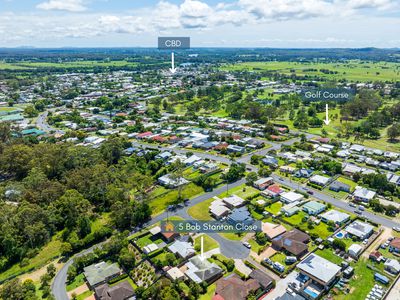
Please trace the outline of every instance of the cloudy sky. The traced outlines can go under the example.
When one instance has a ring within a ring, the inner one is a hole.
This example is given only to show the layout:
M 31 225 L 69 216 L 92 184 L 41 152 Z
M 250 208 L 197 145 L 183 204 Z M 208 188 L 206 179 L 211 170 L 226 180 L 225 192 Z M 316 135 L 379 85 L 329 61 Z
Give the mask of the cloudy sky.
M 400 47 L 400 0 L 0 0 L 0 47 L 34 46 L 43 47 L 156 47 L 157 36 L 191 36 L 193 46 L 204 47 L 282 47 L 286 48 L 311 47 L 378 47 L 385 48 Z

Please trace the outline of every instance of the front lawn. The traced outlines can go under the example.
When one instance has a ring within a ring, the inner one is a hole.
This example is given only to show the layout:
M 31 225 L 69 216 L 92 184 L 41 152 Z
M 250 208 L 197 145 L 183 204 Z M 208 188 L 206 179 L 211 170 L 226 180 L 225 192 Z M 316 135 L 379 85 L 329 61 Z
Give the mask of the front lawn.
M 194 246 L 196 250 L 199 250 L 196 252 L 200 252 L 201 250 L 201 237 L 203 237 L 203 240 L 204 252 L 207 252 L 214 249 L 218 248 L 219 246 L 218 242 L 217 242 L 209 236 L 206 234 L 201 235 L 203 236 L 197 237 L 194 241 Z
M 85 277 L 83 273 L 81 273 L 75 277 L 73 281 L 66 286 L 66 290 L 67 292 L 71 291 L 84 284 L 85 282 Z
M 189 208 L 188 211 L 189 215 L 198 220 L 212 220 L 212 218 L 209 213 L 209 207 L 211 203 L 216 199 L 213 198 L 211 198 L 207 200 L 197 204 Z

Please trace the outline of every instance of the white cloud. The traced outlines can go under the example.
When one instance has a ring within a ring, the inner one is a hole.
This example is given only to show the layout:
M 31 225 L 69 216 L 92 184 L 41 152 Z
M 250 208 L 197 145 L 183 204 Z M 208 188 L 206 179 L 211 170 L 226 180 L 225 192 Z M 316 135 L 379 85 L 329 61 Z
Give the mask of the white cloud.
M 241 41 L 246 45 L 247 36 L 254 35 L 253 40 L 264 38 L 272 43 L 301 43 L 313 45 L 320 43 L 336 45 L 357 43 L 358 36 L 366 33 L 365 26 L 357 26 L 371 19 L 377 10 L 384 10 L 398 0 L 237 0 L 228 4 L 222 3 L 211 6 L 200 0 L 181 0 L 177 5 L 169 0 L 162 0 L 154 6 L 137 9 L 133 11 L 106 13 L 85 12 L 87 0 L 48 0 L 38 5 L 41 10 L 64 10 L 64 13 L 40 12 L 8 14 L 0 11 L 0 32 L 8 32 L 3 41 L 10 44 L 17 44 L 12 41 L 27 41 L 23 44 L 46 42 L 71 41 L 76 38 L 77 43 L 95 40 L 106 43 L 111 39 L 120 39 L 125 42 L 131 41 L 148 40 L 162 34 L 181 34 L 204 37 L 203 45 L 209 37 L 211 45 L 213 41 L 230 40 Z M 356 28 L 352 36 L 343 37 L 352 28 L 339 29 L 338 26 L 350 20 L 354 23 L 350 25 Z M 381 29 L 387 24 L 383 13 L 377 13 Z M 315 25 L 300 31 L 301 25 L 313 21 Z M 314 32 L 319 34 L 299 38 L 299 32 L 308 34 Z M 393 26 L 393 16 L 391 26 L 386 30 L 382 30 L 382 34 L 399 27 Z M 390 35 L 385 40 L 396 41 L 398 35 Z M 69 12 L 82 12 L 77 14 Z
M 75 12 L 82 12 L 87 10 L 87 7 L 84 5 L 83 0 L 48 0 L 50 1 L 43 2 L 37 5 L 37 8 L 44 10 L 57 10 Z

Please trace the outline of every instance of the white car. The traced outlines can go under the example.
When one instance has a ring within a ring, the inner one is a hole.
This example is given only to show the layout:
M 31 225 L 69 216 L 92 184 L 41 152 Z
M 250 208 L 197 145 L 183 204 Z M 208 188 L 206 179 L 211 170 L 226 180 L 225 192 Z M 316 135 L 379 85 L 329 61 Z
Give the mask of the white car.
M 400 227 L 393 227 L 392 229 L 397 232 L 400 232 Z
M 251 247 L 250 243 L 246 242 L 243 242 L 243 244 L 246 248 L 251 249 Z

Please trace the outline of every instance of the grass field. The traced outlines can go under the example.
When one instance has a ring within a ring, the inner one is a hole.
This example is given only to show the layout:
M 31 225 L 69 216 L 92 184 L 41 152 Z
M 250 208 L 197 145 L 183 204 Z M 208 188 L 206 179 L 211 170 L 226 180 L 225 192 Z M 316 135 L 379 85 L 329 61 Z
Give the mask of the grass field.
M 174 204 L 178 197 L 178 190 L 174 189 L 167 189 L 163 187 L 158 187 L 153 191 L 151 192 L 150 199 L 151 199 L 149 204 L 151 209 L 152 209 L 153 215 L 156 215 L 163 212 L 169 205 Z M 196 196 L 204 192 L 203 188 L 198 186 L 193 183 L 190 183 L 183 187 L 182 194 L 182 198 L 191 198 Z
M 189 215 L 198 220 L 212 220 L 212 218 L 209 213 L 209 207 L 212 201 L 213 203 L 214 199 L 215 198 L 211 198 L 207 200 L 193 206 L 188 209 L 188 211 Z
M 277 215 L 280 211 L 283 205 L 282 206 L 282 202 L 278 201 L 274 203 L 269 206 L 266 207 L 265 210 L 275 215 Z
M 260 193 L 260 191 L 250 186 L 244 184 L 237 187 L 230 189 L 227 193 L 226 191 L 217 196 L 220 198 L 224 198 L 226 197 L 234 194 L 244 199 L 245 199 L 250 196 L 253 196 L 259 193 Z
M 331 80 L 336 79 L 346 79 L 350 81 L 377 81 L 375 80 L 389 81 L 398 79 L 400 75 L 400 68 L 399 64 L 387 62 L 367 62 L 355 60 L 345 63 L 331 63 L 297 62 L 273 61 L 275 62 L 248 62 L 222 66 L 222 70 L 233 71 L 247 70 L 250 71 L 275 71 L 282 74 L 289 75 L 291 74 L 323 77 Z M 321 69 L 336 72 L 338 74 L 324 74 Z M 310 69 L 315 69 L 315 71 L 310 71 Z
M 219 245 L 216 241 L 206 234 L 203 234 L 202 237 L 203 237 L 204 252 L 207 252 L 211 250 L 219 247 Z M 194 241 L 194 246 L 195 248 L 198 247 L 198 249 L 201 249 L 201 236 L 199 237 L 197 237 Z
M 214 283 L 210 285 L 207 288 L 207 292 L 205 294 L 201 295 L 200 294 L 199 300 L 211 300 L 215 293 L 216 287 L 216 283 Z
M 50 261 L 56 257 L 60 255 L 62 242 L 59 240 L 59 236 L 57 235 L 52 238 L 52 239 L 47 245 L 42 248 L 36 256 L 29 260 L 27 266 L 21 266 L 20 264 L 16 264 L 4 272 L 0 274 L 0 281 L 7 279 L 7 278 L 29 272 L 31 270 L 39 268 L 43 266 Z
M 82 273 L 80 274 L 74 278 L 74 281 L 73 281 L 66 286 L 66 291 L 68 292 L 73 290 L 85 283 L 85 278 L 83 273 Z

